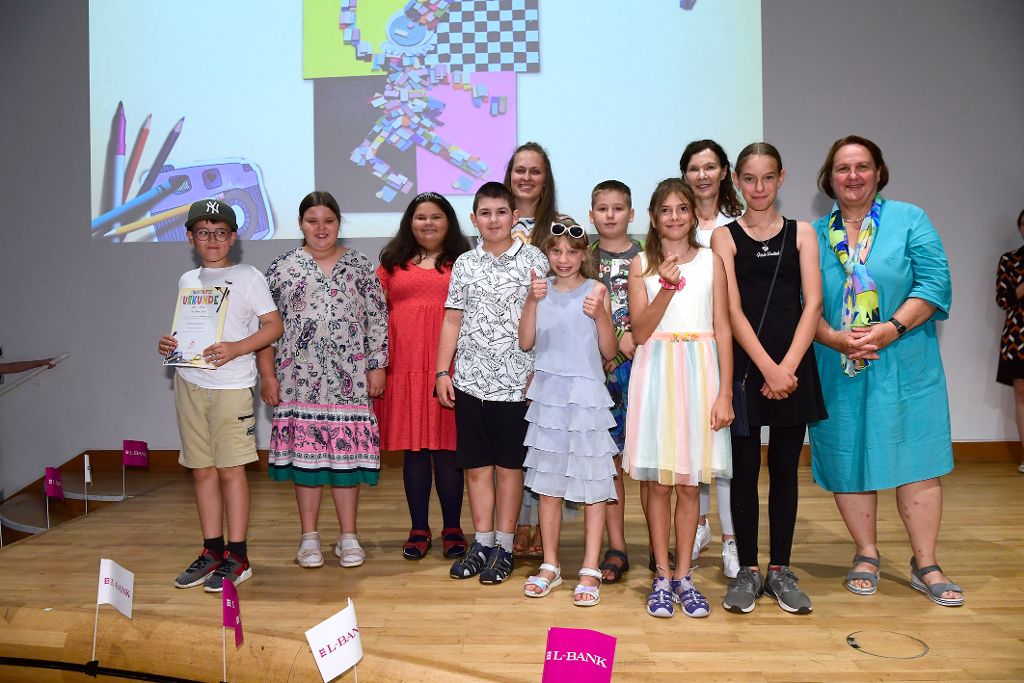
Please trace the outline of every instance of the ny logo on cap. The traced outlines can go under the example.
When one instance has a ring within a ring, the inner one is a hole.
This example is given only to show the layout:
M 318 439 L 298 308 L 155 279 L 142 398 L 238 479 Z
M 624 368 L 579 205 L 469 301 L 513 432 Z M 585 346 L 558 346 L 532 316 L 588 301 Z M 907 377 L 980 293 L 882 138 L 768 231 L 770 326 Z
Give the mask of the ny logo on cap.
M 208 201 L 206 205 L 206 210 L 211 213 L 218 214 L 220 213 L 220 209 L 218 201 Z

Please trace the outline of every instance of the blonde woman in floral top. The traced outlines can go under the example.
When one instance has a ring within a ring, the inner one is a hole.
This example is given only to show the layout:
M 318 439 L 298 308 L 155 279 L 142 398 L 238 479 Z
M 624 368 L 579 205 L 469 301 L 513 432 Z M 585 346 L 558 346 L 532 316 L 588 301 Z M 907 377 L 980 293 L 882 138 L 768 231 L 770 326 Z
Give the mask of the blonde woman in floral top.
M 310 192 L 299 206 L 299 220 L 305 245 L 274 260 L 266 274 L 271 293 L 283 317 L 285 332 L 275 348 L 266 349 L 259 357 L 263 400 L 274 407 L 269 455 L 269 475 L 276 480 L 294 482 L 302 533 L 295 562 L 304 567 L 323 566 L 318 530 L 318 516 L 323 485 L 331 486 L 341 533 L 334 550 L 344 568 L 358 566 L 366 559 L 355 532 L 359 484 L 376 485 L 380 468 L 378 428 L 371 401 L 383 393 L 388 355 L 387 310 L 383 291 L 369 260 L 362 254 L 339 245 L 340 208 L 329 192 Z

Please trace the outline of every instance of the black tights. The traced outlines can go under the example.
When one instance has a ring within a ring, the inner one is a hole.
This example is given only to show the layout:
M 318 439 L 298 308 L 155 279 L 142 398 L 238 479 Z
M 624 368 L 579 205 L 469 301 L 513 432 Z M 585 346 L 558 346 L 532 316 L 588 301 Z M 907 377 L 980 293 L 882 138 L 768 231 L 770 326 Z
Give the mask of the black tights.
M 423 450 L 415 451 L 405 450 L 403 473 L 404 485 L 413 529 L 429 530 L 428 515 L 429 503 L 432 480 L 432 469 L 431 462 L 433 462 L 433 475 L 441 506 L 444 528 L 460 527 L 464 485 L 463 471 L 455 466 L 454 452 L 442 450 Z
M 798 496 L 798 480 L 797 469 L 806 426 L 802 424 L 797 426 L 769 426 L 768 465 L 770 478 L 769 495 L 770 565 L 789 565 L 797 514 Z M 732 436 L 733 462 L 733 477 L 731 485 L 731 506 L 736 535 L 739 564 L 744 567 L 758 567 L 758 536 L 759 514 L 758 481 L 761 464 L 760 429 L 753 429 L 750 437 Z

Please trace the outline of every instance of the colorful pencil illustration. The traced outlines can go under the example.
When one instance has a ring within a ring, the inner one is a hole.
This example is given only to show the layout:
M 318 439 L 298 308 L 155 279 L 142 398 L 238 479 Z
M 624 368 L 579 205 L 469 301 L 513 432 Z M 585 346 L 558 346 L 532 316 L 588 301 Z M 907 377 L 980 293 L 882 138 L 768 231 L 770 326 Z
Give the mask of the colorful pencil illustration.
M 123 102 L 119 102 L 114 119 L 115 150 L 113 160 L 112 195 L 111 207 L 116 208 L 124 203 L 124 187 L 123 183 L 124 177 L 126 145 L 126 120 Z
M 140 129 L 133 147 L 124 176 L 121 204 L 126 201 L 139 164 L 141 156 L 150 132 L 152 115 L 150 113 L 146 118 Z
M 114 223 L 140 215 L 151 205 L 172 191 L 171 182 L 167 180 L 153 187 L 131 200 L 92 220 L 91 226 L 92 232 L 107 229 Z
M 141 196 L 152 188 L 156 178 L 166 162 L 169 155 L 181 132 L 184 120 L 183 116 L 170 132 L 165 140 L 154 161 L 146 175 L 139 192 L 139 196 Z
M 130 233 L 156 224 L 165 220 L 185 214 L 189 211 L 191 204 L 187 203 L 180 206 L 142 218 L 134 222 L 123 225 L 105 233 L 94 233 L 92 237 L 114 237 Z M 222 199 L 224 195 L 220 194 L 212 196 L 211 199 Z

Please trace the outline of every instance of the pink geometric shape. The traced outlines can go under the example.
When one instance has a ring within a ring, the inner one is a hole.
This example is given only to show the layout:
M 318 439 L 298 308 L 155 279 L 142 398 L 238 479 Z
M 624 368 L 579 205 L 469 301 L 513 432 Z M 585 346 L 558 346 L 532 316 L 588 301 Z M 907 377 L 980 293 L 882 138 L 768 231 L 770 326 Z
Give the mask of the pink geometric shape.
M 490 115 L 490 101 L 482 102 L 479 107 L 473 107 L 473 89 L 464 89 L 447 84 L 440 84 L 428 92 L 429 97 L 445 102 L 446 106 L 438 120 L 444 124 L 436 128 L 437 135 L 468 153 L 479 157 L 487 166 L 487 171 L 479 178 L 469 176 L 446 160 L 421 146 L 416 147 L 416 164 L 417 192 L 434 191 L 447 195 L 472 194 L 485 182 L 493 180 L 500 182 L 504 179 L 505 167 L 517 144 L 516 89 L 516 74 L 511 72 L 474 73 L 464 72 L 465 77 L 472 76 L 472 84 L 486 86 L 489 98 L 507 97 L 506 114 L 495 116 Z M 469 177 L 471 184 L 466 190 L 461 187 L 460 177 Z

